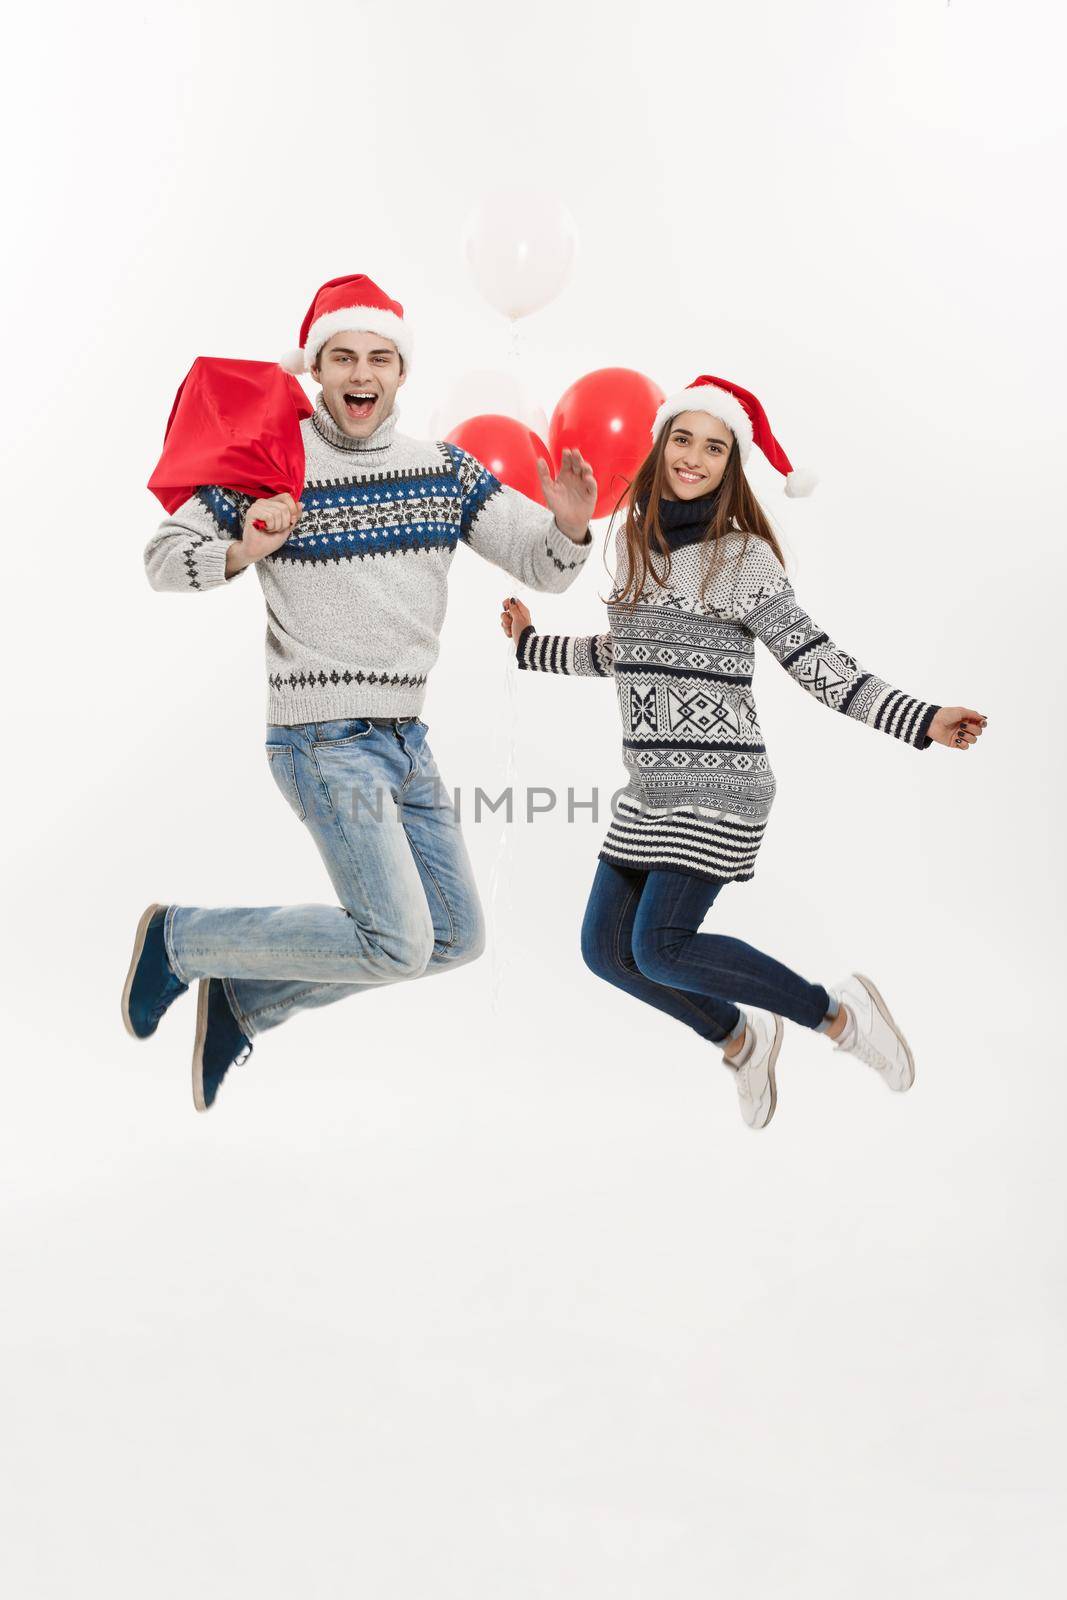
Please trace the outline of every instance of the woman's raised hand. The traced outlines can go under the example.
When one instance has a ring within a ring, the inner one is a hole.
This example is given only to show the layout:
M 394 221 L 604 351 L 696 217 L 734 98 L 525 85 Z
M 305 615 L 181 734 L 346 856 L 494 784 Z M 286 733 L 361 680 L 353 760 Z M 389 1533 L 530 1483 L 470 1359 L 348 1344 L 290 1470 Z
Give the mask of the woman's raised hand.
M 972 709 L 957 706 L 940 708 L 929 725 L 928 734 L 931 739 L 949 748 L 965 750 L 971 747 L 985 729 L 988 718 Z
M 508 597 L 502 603 L 503 608 L 500 619 L 503 631 L 515 644 L 517 648 L 519 638 L 526 627 L 532 624 L 531 615 L 527 607 L 514 597 Z

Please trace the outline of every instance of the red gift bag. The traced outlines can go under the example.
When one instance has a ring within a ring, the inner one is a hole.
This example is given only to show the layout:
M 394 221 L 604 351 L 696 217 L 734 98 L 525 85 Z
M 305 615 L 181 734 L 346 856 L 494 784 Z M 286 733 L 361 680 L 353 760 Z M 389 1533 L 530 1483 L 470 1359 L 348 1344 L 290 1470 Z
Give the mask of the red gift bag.
M 313 407 L 297 379 L 273 362 L 197 357 L 179 389 L 168 421 L 162 455 L 147 485 L 170 514 L 202 487 L 212 484 L 258 498 L 285 492 L 298 500 L 304 486 L 305 458 L 299 422 L 312 414 Z

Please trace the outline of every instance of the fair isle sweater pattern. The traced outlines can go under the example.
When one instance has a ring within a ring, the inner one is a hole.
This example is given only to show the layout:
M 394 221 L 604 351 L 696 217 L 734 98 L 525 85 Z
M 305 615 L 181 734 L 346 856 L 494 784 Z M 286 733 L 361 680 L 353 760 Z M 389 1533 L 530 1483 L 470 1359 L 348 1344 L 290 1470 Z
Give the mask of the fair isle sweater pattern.
M 756 641 L 762 642 L 779 665 L 820 704 L 922 750 L 931 743 L 927 730 L 938 707 L 896 690 L 839 647 L 799 603 L 785 570 L 765 540 L 730 534 L 701 601 L 699 591 L 711 557 L 707 545 L 694 541 L 672 550 L 670 574 L 663 588 L 649 582 L 635 607 L 620 605 L 618 584 L 608 602 L 609 632 L 591 637 L 542 635 L 527 627 L 517 644 L 520 669 L 614 678 L 623 731 L 623 759 L 627 778 L 599 857 L 636 870 L 673 869 L 710 879 L 751 879 L 776 789 L 752 692 Z M 626 558 L 620 535 L 617 558 Z
M 337 428 L 319 396 L 314 415 L 301 423 L 306 465 L 301 518 L 289 538 L 270 556 L 254 564 L 266 604 L 267 722 L 288 725 L 363 716 L 415 716 L 421 712 L 445 614 L 449 568 L 461 543 L 535 591 L 561 592 L 573 582 L 593 547 L 590 534 L 578 545 L 559 529 L 550 511 L 503 484 L 476 459 L 450 442 L 422 442 L 397 433 L 395 409 L 366 441 L 352 441 Z M 203 486 L 158 528 L 144 550 L 146 572 L 153 589 L 181 593 L 206 592 L 240 580 L 225 577 L 226 547 L 241 534 L 249 499 L 217 485 Z

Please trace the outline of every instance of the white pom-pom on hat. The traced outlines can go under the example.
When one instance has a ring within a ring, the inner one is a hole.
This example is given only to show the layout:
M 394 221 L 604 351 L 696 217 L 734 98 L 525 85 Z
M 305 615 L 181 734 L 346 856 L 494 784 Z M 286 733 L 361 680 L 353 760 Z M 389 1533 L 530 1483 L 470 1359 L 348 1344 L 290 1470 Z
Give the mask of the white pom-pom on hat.
M 305 370 L 305 353 L 303 349 L 292 349 L 279 358 L 278 363 L 285 371 L 297 375 L 302 374 Z
M 809 469 L 794 469 L 786 476 L 784 491 L 787 497 L 795 498 L 806 497 L 812 493 L 818 482 L 818 476 Z

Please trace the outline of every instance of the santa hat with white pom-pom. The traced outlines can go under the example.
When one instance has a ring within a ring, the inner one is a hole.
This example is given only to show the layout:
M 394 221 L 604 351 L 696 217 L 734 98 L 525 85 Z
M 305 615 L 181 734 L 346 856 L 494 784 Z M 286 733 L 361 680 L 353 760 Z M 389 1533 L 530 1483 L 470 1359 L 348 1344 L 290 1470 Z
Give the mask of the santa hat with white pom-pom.
M 300 348 L 283 356 L 279 363 L 287 372 L 298 373 L 311 370 L 324 344 L 339 332 L 368 332 L 386 337 L 396 345 L 406 369 L 410 369 L 413 341 L 404 317 L 403 305 L 391 298 L 367 276 L 355 273 L 330 280 L 318 290 L 303 320 L 300 332 Z
M 737 385 L 719 378 L 703 375 L 696 378 L 689 387 L 668 397 L 657 411 L 652 430 L 653 438 L 676 416 L 685 411 L 703 411 L 723 422 L 735 436 L 742 465 L 746 462 L 754 442 L 759 447 L 771 465 L 785 476 L 785 494 L 791 497 L 803 497 L 811 494 L 818 480 L 810 470 L 793 470 L 788 458 L 773 434 L 763 407 L 753 394 Z

